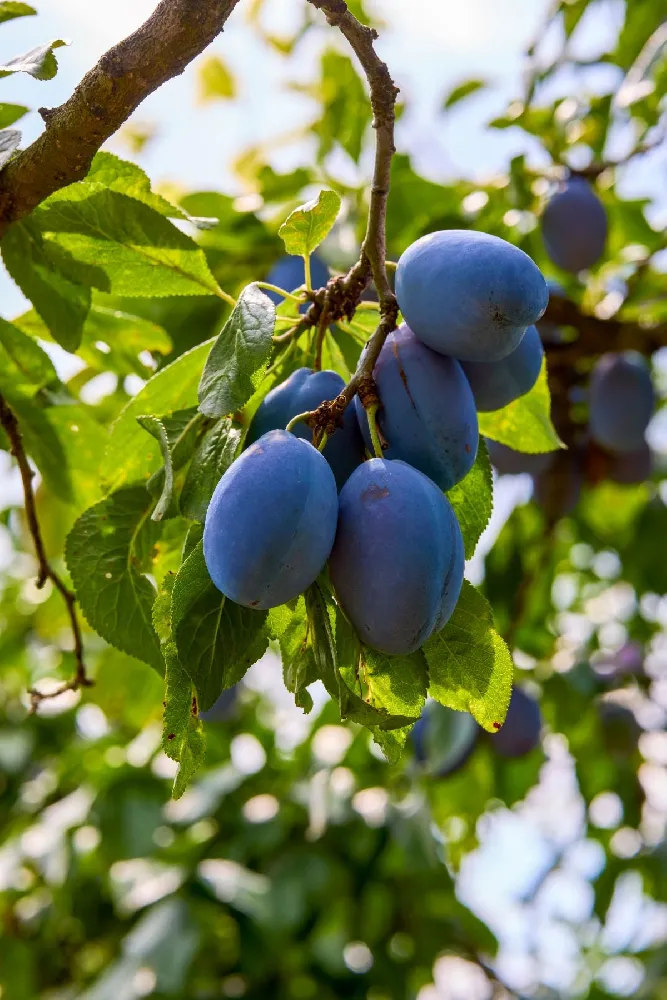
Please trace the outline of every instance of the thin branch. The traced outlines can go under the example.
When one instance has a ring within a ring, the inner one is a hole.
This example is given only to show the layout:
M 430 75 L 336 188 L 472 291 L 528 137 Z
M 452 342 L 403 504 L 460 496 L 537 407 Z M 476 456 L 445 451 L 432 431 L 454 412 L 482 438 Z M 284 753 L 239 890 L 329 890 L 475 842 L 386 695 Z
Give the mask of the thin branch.
M 151 17 L 131 35 L 109 50 L 83 79 L 67 102 L 56 109 L 43 109 L 42 115 L 47 128 L 34 143 L 15 157 L 0 173 L 0 239 L 11 223 L 30 213 L 38 204 L 55 191 L 85 177 L 95 154 L 129 117 L 142 101 L 168 80 L 180 74 L 191 61 L 205 49 L 222 30 L 229 16 L 241 0 L 161 0 Z
M 0 394 L 0 425 L 4 430 L 9 440 L 11 453 L 16 459 L 22 482 L 26 519 L 37 557 L 38 571 L 36 586 L 40 590 L 49 579 L 61 595 L 66 607 L 72 633 L 76 668 L 73 677 L 51 692 L 44 693 L 34 689 L 30 689 L 31 708 L 34 713 L 42 701 L 59 695 L 69 690 L 75 691 L 83 687 L 92 686 L 93 682 L 88 678 L 84 661 L 84 652 L 80 625 L 76 610 L 76 595 L 70 591 L 50 564 L 46 553 L 36 510 L 35 498 L 32 485 L 33 473 L 25 451 L 19 426 L 16 416 L 4 397 Z
M 371 275 L 377 290 L 380 307 L 380 321 L 377 329 L 369 340 L 354 376 L 336 400 L 328 401 L 311 414 L 308 423 L 317 430 L 330 436 L 341 425 L 343 412 L 357 393 L 366 406 L 380 403 L 375 391 L 372 374 L 379 354 L 388 335 L 396 328 L 398 306 L 387 275 L 386 260 L 386 217 L 394 143 L 395 107 L 398 91 L 385 64 L 376 53 L 374 43 L 378 36 L 375 30 L 360 23 L 348 9 L 344 0 L 309 0 L 310 4 L 323 11 L 329 24 L 338 28 L 352 47 L 368 79 L 376 138 L 375 160 L 366 233 L 359 260 L 345 277 L 331 280 L 326 289 L 312 295 L 313 302 L 294 334 L 316 325 L 320 328 L 344 317 L 351 318 Z

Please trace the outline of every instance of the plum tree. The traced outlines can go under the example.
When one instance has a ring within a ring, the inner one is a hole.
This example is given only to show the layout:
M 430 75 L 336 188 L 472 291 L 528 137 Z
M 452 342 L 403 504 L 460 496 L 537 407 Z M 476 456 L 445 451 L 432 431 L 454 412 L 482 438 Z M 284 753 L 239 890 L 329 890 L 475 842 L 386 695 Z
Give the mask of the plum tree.
M 284 430 L 274 430 L 263 436 L 238 458 L 222 477 L 216 488 L 206 515 L 204 534 L 204 556 L 211 578 L 218 589 L 231 600 L 251 608 L 264 609 L 282 604 L 297 596 L 313 582 L 326 563 L 334 540 L 338 506 L 335 479 L 327 462 L 312 445 Z
M 481 412 L 497 410 L 530 391 L 539 375 L 544 355 L 541 338 L 534 324 L 528 328 L 518 346 L 506 357 L 494 362 L 460 362 L 472 389 L 477 410 Z
M 478 231 L 448 230 L 424 236 L 409 246 L 399 259 L 396 276 L 396 292 L 400 308 L 407 323 L 421 341 L 437 352 L 467 361 L 492 362 L 505 357 L 517 347 L 526 329 L 541 317 L 548 303 L 548 290 L 541 272 L 529 256 L 503 239 Z
M 431 480 L 404 462 L 374 459 L 361 465 L 352 475 L 341 491 L 337 534 L 329 563 L 332 582 L 339 602 L 362 640 L 372 647 L 387 654 L 406 654 L 415 651 L 435 631 L 443 627 L 453 612 L 462 587 L 464 566 L 463 540 L 457 519 L 448 500 Z
M 490 737 L 492 746 L 499 755 L 506 758 L 515 758 L 522 757 L 528 754 L 539 745 L 542 725 L 541 713 L 538 702 L 518 686 L 514 685 L 505 722 L 498 732 Z
M 576 273 L 594 266 L 604 254 L 607 235 L 607 217 L 604 207 L 586 179 L 575 175 L 569 178 L 549 200 L 544 210 L 541 221 L 542 233 L 546 250 L 553 263 L 570 273 Z
M 460 364 L 454 359 L 437 354 L 420 342 L 405 324 L 387 337 L 374 370 L 374 376 L 382 404 L 378 417 L 379 427 L 388 444 L 385 453 L 387 458 L 404 460 L 429 477 L 443 490 L 448 490 L 465 476 L 474 463 L 479 441 L 478 423 L 473 395 Z M 366 413 L 357 396 L 355 403 L 359 423 L 367 445 L 372 450 Z
M 491 463 L 500 475 L 510 475 L 529 474 L 535 476 L 545 471 L 550 465 L 554 458 L 554 452 L 531 454 L 517 451 L 499 442 L 486 438 L 486 443 Z
M 649 447 L 646 443 L 636 451 L 617 454 L 612 455 L 608 473 L 609 479 L 622 485 L 632 485 L 642 483 L 651 477 L 653 463 L 652 454 Z
M 568 451 L 552 453 L 552 460 L 546 469 L 534 476 L 534 498 L 550 518 L 556 518 L 572 513 L 578 504 L 584 480 L 580 457 L 576 453 Z
M 305 281 L 305 270 L 303 257 L 294 255 L 284 255 L 274 265 L 267 276 L 266 281 L 290 292 L 302 286 Z M 318 254 L 312 254 L 310 260 L 312 287 L 317 288 L 326 284 L 330 277 L 329 270 L 326 264 Z M 278 293 L 270 290 L 265 290 L 265 292 L 277 306 L 284 300 Z
M 654 406 L 654 394 L 649 367 L 643 357 L 635 351 L 604 354 L 598 361 L 591 376 L 589 390 L 589 416 L 591 437 L 599 444 L 614 453 L 640 452 L 645 443 L 644 435 L 651 418 Z
M 435 777 L 445 777 L 454 773 L 464 766 L 476 746 L 480 733 L 480 728 L 472 716 L 466 712 L 456 711 L 430 699 L 425 706 L 419 719 L 411 731 L 411 737 L 416 758 L 422 770 Z
M 291 419 L 301 413 L 316 409 L 323 401 L 336 398 L 345 386 L 344 379 L 337 373 L 329 370 L 314 372 L 308 368 L 300 368 L 293 372 L 288 379 L 269 392 L 260 405 L 251 423 L 246 441 L 251 444 L 270 430 L 285 428 Z M 343 425 L 328 441 L 323 452 L 332 469 L 339 490 L 363 458 L 364 445 L 353 408 L 347 408 L 343 418 Z M 296 436 L 310 440 L 313 432 L 305 423 L 295 425 L 293 432 Z

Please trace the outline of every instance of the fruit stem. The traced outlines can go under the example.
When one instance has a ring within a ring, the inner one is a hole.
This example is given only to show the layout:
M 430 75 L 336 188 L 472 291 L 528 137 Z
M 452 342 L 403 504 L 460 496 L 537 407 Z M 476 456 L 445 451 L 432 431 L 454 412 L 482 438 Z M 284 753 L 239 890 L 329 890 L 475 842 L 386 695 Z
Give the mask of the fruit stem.
M 379 407 L 376 403 L 366 410 L 369 429 L 375 457 L 379 458 L 383 458 L 383 452 L 377 425 L 377 414 Z
M 311 415 L 311 411 L 306 411 L 297 415 L 290 420 L 286 427 L 286 431 L 292 432 L 294 427 L 301 422 L 306 422 Z
M 323 452 L 328 440 L 328 433 L 324 432 L 320 441 L 317 447 L 318 452 Z
M 294 301 L 300 304 L 304 302 L 303 296 L 296 295 L 283 289 L 276 285 L 266 282 L 254 282 L 259 288 L 272 291 L 286 299 Z

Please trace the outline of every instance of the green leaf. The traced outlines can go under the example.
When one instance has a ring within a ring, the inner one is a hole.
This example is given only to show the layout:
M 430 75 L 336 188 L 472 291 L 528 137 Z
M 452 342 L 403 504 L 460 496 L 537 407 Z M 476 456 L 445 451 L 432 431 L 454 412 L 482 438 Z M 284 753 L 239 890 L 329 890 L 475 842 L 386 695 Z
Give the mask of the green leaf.
M 233 413 L 248 401 L 260 383 L 272 350 L 272 339 L 275 322 L 275 305 L 255 284 L 250 284 L 243 290 L 233 311 L 210 351 L 202 374 L 198 395 L 201 412 L 210 417 L 218 417 Z
M 136 418 L 141 427 L 147 431 L 159 442 L 164 466 L 163 484 L 157 504 L 151 516 L 153 521 L 159 521 L 168 516 L 176 516 L 178 511 L 174 496 L 174 472 L 171 449 L 164 424 L 158 417 L 151 415 L 142 415 Z
M 95 183 L 140 201 L 165 217 L 182 219 L 190 222 L 198 228 L 207 229 L 218 225 L 218 218 L 204 218 L 192 216 L 180 206 L 176 206 L 160 195 L 151 190 L 151 181 L 144 171 L 135 163 L 124 160 L 106 151 L 96 153 L 86 178 L 87 182 Z
M 0 23 L 2 23 L 19 17 L 35 15 L 37 12 L 35 8 L 28 4 L 14 0 L 3 0 L 0 3 Z
M 10 159 L 17 148 L 21 140 L 21 132 L 13 129 L 2 129 L 0 132 L 0 171 Z
M 184 295 L 217 295 L 220 289 L 209 269 L 204 252 L 195 242 L 163 216 L 141 201 L 93 182 L 81 181 L 51 195 L 32 215 L 43 234 L 45 247 L 51 261 L 74 281 L 106 292 L 133 297 L 154 297 Z
M 9 274 L 32 304 L 55 340 L 66 350 L 74 352 L 80 344 L 83 326 L 90 307 L 90 291 L 72 282 L 54 267 L 46 252 L 42 235 L 33 217 L 11 225 L 1 243 L 3 261 Z
M 6 128 L 12 125 L 21 118 L 29 111 L 28 107 L 20 105 L 7 103 L 0 103 L 0 129 Z
M 153 606 L 153 625 L 159 638 L 165 665 L 165 691 L 162 744 L 164 752 L 173 760 L 179 763 L 172 794 L 174 799 L 180 798 L 194 775 L 205 761 L 205 737 L 191 679 L 181 667 L 171 629 L 171 601 L 175 576 L 171 574 L 166 577 Z
M 83 614 L 91 627 L 111 645 L 149 664 L 160 673 L 164 673 L 164 664 L 159 642 L 152 623 L 152 609 L 156 591 L 144 574 L 151 568 L 152 550 L 161 530 L 150 518 L 153 502 L 143 485 L 122 488 L 86 511 L 77 521 L 67 539 L 65 552 L 67 564 Z
M 453 615 L 445 627 L 429 639 L 422 648 L 428 664 L 430 679 L 429 694 L 443 705 L 458 710 L 470 712 L 481 726 L 490 732 L 496 732 L 505 719 L 511 692 L 513 669 L 512 659 L 507 645 L 495 629 L 491 607 L 486 600 L 468 581 L 464 581 L 462 593 Z
M 337 701 L 342 719 L 351 719 L 371 729 L 393 730 L 408 726 L 415 722 L 418 712 L 412 718 L 407 712 L 395 716 L 382 703 L 381 691 L 388 692 L 390 703 L 394 709 L 400 700 L 388 679 L 381 680 L 379 670 L 376 690 L 379 704 L 375 705 L 366 702 L 353 688 L 361 683 L 361 674 L 366 668 L 366 655 L 370 652 L 364 649 L 349 623 L 317 582 L 306 591 L 305 599 L 310 629 L 314 663 L 319 678 L 332 698 Z M 399 657 L 394 660 L 397 672 L 405 668 L 405 658 Z M 415 704 L 412 698 L 406 707 Z M 410 667 L 410 673 L 414 676 L 414 669 Z M 363 694 L 363 684 L 360 690 Z
M 223 691 L 241 680 L 248 668 L 264 654 L 268 644 L 265 627 L 267 612 L 251 610 L 234 603 L 219 592 L 210 579 L 203 555 L 203 547 L 200 542 L 181 566 L 174 585 L 172 600 L 172 627 L 180 661 L 196 688 L 200 709 L 209 710 Z
M 143 378 L 151 377 L 152 372 L 140 357 L 145 351 L 166 354 L 172 349 L 171 341 L 164 328 L 146 319 L 117 310 L 93 304 L 83 326 L 81 343 L 76 353 L 89 367 L 102 371 L 111 371 L 121 376 L 134 373 Z M 14 320 L 14 324 L 33 338 L 52 341 L 52 335 L 35 310 L 30 310 Z
M 318 156 L 320 163 L 338 143 L 356 164 L 359 160 L 365 136 L 371 122 L 372 112 L 367 93 L 354 64 L 349 57 L 333 49 L 328 49 L 322 54 L 321 67 L 321 79 L 318 85 L 306 89 L 322 106 L 322 118 L 312 126 L 313 132 L 320 138 Z
M 307 257 L 319 246 L 331 230 L 338 216 L 341 205 L 340 195 L 333 191 L 324 188 L 319 194 L 317 199 L 311 200 L 293 211 L 279 229 L 279 233 L 289 254 Z
M 58 376 L 50 358 L 35 341 L 16 326 L 0 318 L 0 388 L 7 389 L 32 395 L 45 385 L 58 381 Z
M 227 100 L 236 97 L 236 86 L 233 74 L 225 62 L 217 55 L 209 55 L 199 64 L 197 76 L 198 88 L 198 98 L 200 103 L 207 103 L 217 100 Z
M 558 436 L 550 417 L 551 403 L 545 358 L 536 383 L 530 391 L 498 411 L 479 413 L 478 417 L 480 434 L 525 453 L 543 453 L 565 447 Z
M 62 441 L 52 422 L 49 410 L 36 406 L 33 401 L 5 389 L 5 393 L 19 420 L 20 427 L 26 450 L 43 477 L 47 488 L 57 497 L 65 503 L 71 503 L 74 497 L 68 458 Z
M 230 419 L 222 419 L 206 433 L 193 457 L 181 492 L 180 503 L 181 513 L 189 518 L 203 522 L 214 490 L 222 476 L 233 462 L 240 442 L 241 434 L 240 430 L 234 427 Z
M 62 39 L 57 39 L 48 43 L 38 46 L 0 66 L 0 78 L 19 72 L 24 72 L 39 80 L 50 80 L 57 74 L 58 64 L 53 51 L 58 48 L 70 44 Z
M 481 437 L 476 459 L 472 468 L 462 481 L 455 486 L 446 494 L 455 512 L 463 535 L 466 560 L 472 558 L 481 535 L 489 522 L 493 507 L 493 481 L 491 467 L 485 442 Z
M 313 702 L 307 688 L 319 678 L 309 634 L 310 629 L 304 596 L 299 596 L 292 611 L 287 605 L 271 611 L 269 629 L 275 629 L 277 622 L 274 612 L 285 609 L 288 621 L 279 623 L 279 642 L 282 661 L 284 682 L 287 690 L 294 694 L 296 705 L 308 713 L 312 710 Z
M 101 475 L 110 490 L 132 481 L 147 480 L 160 466 L 160 455 L 157 449 L 151 448 L 136 418 L 147 413 L 156 413 L 162 415 L 162 419 L 176 411 L 197 405 L 197 388 L 204 362 L 213 341 L 207 341 L 185 353 L 154 375 L 121 412 L 112 427 L 110 440 L 101 467 Z
M 443 100 L 442 109 L 447 110 L 467 97 L 487 87 L 487 81 L 477 78 L 471 78 L 454 87 Z

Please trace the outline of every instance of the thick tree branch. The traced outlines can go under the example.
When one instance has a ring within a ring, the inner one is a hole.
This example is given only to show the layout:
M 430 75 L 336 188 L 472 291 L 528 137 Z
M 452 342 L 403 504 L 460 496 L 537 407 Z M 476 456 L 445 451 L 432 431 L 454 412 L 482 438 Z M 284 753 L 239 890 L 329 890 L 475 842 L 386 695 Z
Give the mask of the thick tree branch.
M 33 473 L 24 449 L 18 421 L 12 409 L 2 395 L 0 395 L 0 424 L 9 439 L 11 454 L 15 457 L 22 481 L 26 519 L 33 542 L 38 566 L 37 587 L 42 588 L 49 579 L 61 595 L 65 604 L 70 621 L 76 667 L 74 676 L 51 692 L 44 693 L 34 689 L 30 690 L 32 711 L 36 710 L 42 700 L 52 698 L 69 690 L 77 690 L 82 687 L 91 686 L 93 682 L 87 677 L 85 665 L 81 631 L 76 609 L 76 598 L 74 593 L 67 588 L 60 577 L 51 566 L 47 557 L 36 510 L 35 498 L 32 486 Z
M 185 68 L 222 30 L 229 16 L 240 0 L 161 0 L 151 17 L 135 32 L 108 51 L 83 79 L 67 102 L 56 109 L 41 109 L 46 129 L 36 141 L 8 164 L 0 174 L 0 239 L 10 225 L 30 213 L 38 204 L 55 191 L 85 177 L 95 154 L 109 137 L 124 123 L 143 100 L 167 81 L 183 72 Z
M 579 334 L 575 340 L 561 344 L 551 344 L 546 347 L 549 367 L 571 367 L 584 355 L 594 357 L 609 351 L 618 351 L 633 349 L 647 355 L 667 345 L 667 324 L 663 323 L 653 326 L 642 326 L 637 323 L 612 319 L 603 319 L 583 312 L 575 302 L 552 293 L 543 319 L 557 325 L 574 327 Z

